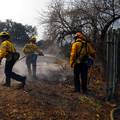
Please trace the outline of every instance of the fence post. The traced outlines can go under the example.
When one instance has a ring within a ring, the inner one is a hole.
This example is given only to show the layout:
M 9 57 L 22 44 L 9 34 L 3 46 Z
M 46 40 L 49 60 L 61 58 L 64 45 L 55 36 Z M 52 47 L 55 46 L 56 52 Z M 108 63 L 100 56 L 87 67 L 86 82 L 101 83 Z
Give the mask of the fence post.
M 106 69 L 107 71 L 106 76 L 107 80 L 106 91 L 107 92 L 106 99 L 109 100 L 113 98 L 114 98 L 116 89 L 117 85 L 116 87 L 117 79 L 117 71 L 118 73 L 117 66 L 117 51 L 118 41 L 117 36 L 119 35 L 115 34 L 116 33 L 112 30 L 114 29 L 110 30 L 107 34 L 106 43 L 107 41 L 107 46 L 106 53 L 107 51 L 106 60 L 106 65 L 107 69 Z M 110 31 L 110 35 L 109 33 Z

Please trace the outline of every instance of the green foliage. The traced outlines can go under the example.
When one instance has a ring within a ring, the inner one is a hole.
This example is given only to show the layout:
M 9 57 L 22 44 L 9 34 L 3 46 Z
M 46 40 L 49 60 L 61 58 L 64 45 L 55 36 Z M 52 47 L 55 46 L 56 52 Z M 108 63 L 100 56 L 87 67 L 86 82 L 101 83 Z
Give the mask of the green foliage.
M 23 45 L 24 45 L 24 43 L 28 40 L 30 36 L 35 34 L 36 35 L 37 34 L 36 29 L 36 28 L 29 25 L 24 25 L 20 23 L 13 22 L 12 20 L 6 20 L 5 22 L 1 22 L 0 20 L 0 32 L 5 31 L 9 32 L 11 36 L 11 38 L 15 44 L 20 46 Z

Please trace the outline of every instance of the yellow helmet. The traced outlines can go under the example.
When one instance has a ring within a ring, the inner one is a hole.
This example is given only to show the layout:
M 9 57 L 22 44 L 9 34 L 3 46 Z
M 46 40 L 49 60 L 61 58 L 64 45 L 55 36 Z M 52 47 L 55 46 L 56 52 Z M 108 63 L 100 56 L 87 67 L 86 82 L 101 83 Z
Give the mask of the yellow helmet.
M 32 42 L 36 42 L 36 36 L 32 36 L 30 40 Z
M 0 36 L 1 38 L 8 37 L 9 39 L 10 35 L 8 32 L 0 32 Z

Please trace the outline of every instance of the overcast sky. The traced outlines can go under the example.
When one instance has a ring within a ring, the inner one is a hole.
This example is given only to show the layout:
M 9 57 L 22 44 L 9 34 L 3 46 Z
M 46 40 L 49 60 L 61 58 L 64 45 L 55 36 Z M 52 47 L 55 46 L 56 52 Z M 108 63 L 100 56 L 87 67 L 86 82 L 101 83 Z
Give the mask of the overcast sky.
M 38 25 L 38 17 L 39 15 L 38 10 L 41 14 L 46 8 L 47 10 L 47 7 L 51 0 L 1 0 L 0 3 L 0 19 L 1 21 L 5 21 L 7 19 L 11 19 L 16 22 L 23 23 L 21 24 L 26 24 L 36 26 Z M 39 34 L 40 38 L 42 35 L 42 33 L 40 33 L 40 29 L 42 28 L 39 28 L 39 32 L 40 36 Z

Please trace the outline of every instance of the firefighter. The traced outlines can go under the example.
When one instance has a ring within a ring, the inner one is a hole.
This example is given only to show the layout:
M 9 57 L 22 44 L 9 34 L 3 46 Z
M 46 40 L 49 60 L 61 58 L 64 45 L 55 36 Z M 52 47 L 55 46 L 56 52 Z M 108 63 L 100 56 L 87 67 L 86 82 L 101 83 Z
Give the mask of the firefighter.
M 43 56 L 43 53 L 41 49 L 37 46 L 36 41 L 36 37 L 34 36 L 32 36 L 30 40 L 29 40 L 27 44 L 26 43 L 23 49 L 23 51 L 26 56 L 26 63 L 28 71 L 29 76 L 31 76 L 35 79 L 37 79 L 36 72 L 36 67 L 37 57 L 38 55 Z
M 6 58 L 5 68 L 4 71 L 6 79 L 6 81 L 3 85 L 7 87 L 10 87 L 11 85 L 11 78 L 15 79 L 16 80 L 21 82 L 22 83 L 21 85 L 22 89 L 23 87 L 24 89 L 26 78 L 27 77 L 19 75 L 14 72 L 12 72 L 13 67 L 17 60 L 19 59 L 20 55 L 17 51 L 16 53 L 16 49 L 13 43 L 10 39 L 10 34 L 7 32 L 1 32 L 0 35 L 0 39 L 1 43 L 0 48 L 0 61 L 4 58 Z
M 72 44 L 70 58 L 70 64 L 73 69 L 74 67 L 74 82 L 75 92 L 78 92 L 87 93 L 87 83 L 88 69 L 89 65 L 88 67 L 88 60 L 90 57 L 95 58 L 95 50 L 91 45 L 89 42 L 87 42 L 85 37 L 83 33 L 79 32 L 77 32 L 75 36 L 75 42 Z M 81 74 L 81 81 L 80 83 L 79 77 Z

